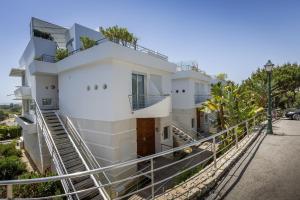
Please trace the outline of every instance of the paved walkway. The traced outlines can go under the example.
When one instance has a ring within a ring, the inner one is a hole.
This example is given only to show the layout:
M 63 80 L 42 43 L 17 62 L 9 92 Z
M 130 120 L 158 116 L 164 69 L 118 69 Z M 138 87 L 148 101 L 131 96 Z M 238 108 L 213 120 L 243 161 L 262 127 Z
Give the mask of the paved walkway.
M 288 120 L 283 119 L 273 123 L 273 128 L 276 135 L 262 135 L 247 151 L 214 191 L 207 199 L 243 200 L 300 200 L 300 121 Z

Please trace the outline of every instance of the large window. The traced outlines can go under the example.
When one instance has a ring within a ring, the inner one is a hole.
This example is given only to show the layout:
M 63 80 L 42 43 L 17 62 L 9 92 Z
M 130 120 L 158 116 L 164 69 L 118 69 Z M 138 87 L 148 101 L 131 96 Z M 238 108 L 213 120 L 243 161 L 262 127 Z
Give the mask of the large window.
M 136 74 L 132 74 L 132 105 L 133 109 L 144 108 L 145 106 L 145 80 L 144 75 Z
M 169 126 L 167 126 L 165 127 L 164 128 L 163 136 L 164 140 L 170 139 L 169 138 L 169 133 L 170 129 Z

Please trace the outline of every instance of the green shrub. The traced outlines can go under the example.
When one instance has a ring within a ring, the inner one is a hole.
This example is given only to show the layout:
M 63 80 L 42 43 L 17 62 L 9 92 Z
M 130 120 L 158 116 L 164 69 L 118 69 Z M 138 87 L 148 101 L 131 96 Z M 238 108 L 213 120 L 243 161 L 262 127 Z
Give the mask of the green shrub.
M 37 29 L 35 29 L 34 28 L 33 33 L 35 37 L 39 37 L 45 39 L 47 39 L 53 41 L 54 39 L 51 35 L 50 33 L 44 32 Z
M 55 61 L 59 61 L 67 57 L 68 57 L 68 50 L 66 49 L 59 48 L 56 50 Z
M 90 39 L 90 38 L 85 36 L 81 36 L 80 38 L 80 42 L 81 41 L 83 45 L 83 49 L 87 49 L 92 47 L 96 45 L 97 42 L 94 40 Z
M 6 194 L 6 186 L 2 186 L 1 184 L 0 189 L 0 197 L 1 199 L 5 199 L 7 195 Z
M 53 195 L 57 195 L 62 193 L 62 189 L 61 185 L 59 181 L 53 181 L 51 182 L 37 183 L 33 184 L 21 185 L 14 185 L 13 192 L 14 190 L 14 196 L 18 198 L 30 198 L 48 196 Z M 39 178 L 49 176 L 53 176 L 56 174 L 49 173 L 44 176 L 41 175 L 35 172 L 29 172 L 31 173 L 26 173 L 20 176 L 19 175 L 19 179 L 26 179 Z
M 20 126 L 8 126 L 0 125 L 0 140 L 14 139 L 21 136 L 21 134 L 22 130 Z
M 13 142 L 9 144 L 0 144 L 0 158 L 5 157 L 14 156 L 21 157 L 22 155 L 22 154 L 21 150 L 17 149 L 16 149 L 15 145 L 16 147 L 16 142 Z
M 26 172 L 26 164 L 21 161 L 19 157 L 15 156 L 12 156 L 8 157 L 2 157 L 0 160 L 0 180 L 8 180 L 13 179 L 25 172 Z

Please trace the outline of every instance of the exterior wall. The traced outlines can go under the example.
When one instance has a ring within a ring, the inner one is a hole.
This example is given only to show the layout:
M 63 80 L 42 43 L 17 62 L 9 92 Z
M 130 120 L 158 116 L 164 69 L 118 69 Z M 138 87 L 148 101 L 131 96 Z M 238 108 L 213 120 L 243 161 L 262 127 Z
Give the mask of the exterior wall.
M 94 30 L 83 26 L 75 23 L 67 32 L 66 39 L 67 37 L 68 43 L 71 39 L 73 41 L 66 47 L 70 50 L 68 51 L 72 51 L 78 49 L 82 47 L 82 42 L 81 44 L 80 37 L 82 36 L 86 36 L 94 40 L 98 40 L 104 37 L 100 32 Z
M 38 75 L 35 77 L 36 81 L 36 98 L 37 102 L 40 106 L 41 109 L 53 109 L 58 108 L 58 83 L 57 76 L 52 76 Z M 43 98 L 48 98 L 52 99 L 51 101 L 51 105 L 43 106 L 42 103 L 42 99 L 45 99 Z M 54 88 L 51 87 L 54 86 Z
M 132 73 L 140 73 L 146 75 L 146 91 L 153 93 L 155 92 L 150 86 L 149 78 L 152 74 L 160 76 L 162 81 L 161 89 L 163 94 L 170 94 L 171 88 L 171 78 L 169 73 L 162 71 L 135 65 L 113 60 L 95 64 L 92 64 L 59 73 L 59 91 L 60 110 L 70 117 L 104 121 L 118 121 L 133 118 L 129 97 L 132 91 L 132 81 L 131 79 Z M 103 89 L 104 85 L 106 85 L 107 89 Z
M 194 98 L 194 86 L 192 80 L 188 79 L 173 79 L 172 82 L 172 104 L 173 108 L 180 109 L 190 109 L 195 107 Z
M 41 173 L 44 173 L 47 168 L 50 168 L 51 164 L 51 158 L 43 137 L 42 134 L 34 133 L 30 133 L 26 131 L 28 130 L 22 130 L 22 134 L 24 141 L 24 147 L 26 151 L 30 156 L 36 166 Z M 41 131 L 40 129 L 37 131 Z
M 197 128 L 197 121 L 196 110 L 195 108 L 189 109 L 174 109 L 173 107 L 172 118 L 175 122 L 178 122 L 184 126 L 185 128 L 190 129 L 196 130 Z M 194 128 L 192 128 L 192 124 L 191 122 L 193 118 L 195 121 Z
M 156 153 L 169 149 L 169 147 L 173 147 L 173 136 L 171 124 L 172 118 L 171 114 L 170 116 L 161 118 L 156 118 L 155 121 L 155 149 Z M 165 126 L 169 126 L 169 138 L 165 140 L 164 139 L 164 127 L 167 127 Z M 165 145 L 167 146 L 164 146 Z

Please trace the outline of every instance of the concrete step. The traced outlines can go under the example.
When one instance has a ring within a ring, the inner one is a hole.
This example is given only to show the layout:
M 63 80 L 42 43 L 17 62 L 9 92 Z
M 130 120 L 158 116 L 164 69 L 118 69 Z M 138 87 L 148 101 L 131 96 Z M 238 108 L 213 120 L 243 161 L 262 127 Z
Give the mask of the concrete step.
M 70 160 L 79 159 L 79 157 L 77 153 L 78 152 L 72 152 L 74 153 L 63 156 L 62 157 L 63 162 L 66 162 Z
M 90 176 L 81 176 L 83 177 L 79 177 L 73 178 L 71 179 L 73 184 L 75 184 L 90 178 Z
M 78 165 L 82 165 L 83 164 L 81 160 L 78 158 L 79 159 L 75 159 L 69 160 L 65 162 L 64 163 L 65 167 L 67 168 L 71 168 Z
M 98 195 L 99 193 L 99 192 L 96 188 L 95 190 L 84 192 L 83 192 L 78 195 L 80 200 L 89 200 Z M 100 200 L 103 198 L 99 199 Z
M 68 173 L 73 173 L 77 172 L 86 171 L 86 169 L 84 165 L 79 165 L 72 167 L 68 169 L 67 170 Z
M 75 189 L 85 189 L 95 186 L 93 181 L 90 177 L 89 179 L 86 179 L 82 181 L 75 184 L 74 185 Z
M 62 156 L 67 156 L 69 154 L 76 153 L 77 155 L 77 153 L 74 147 L 66 149 L 58 150 L 61 156 L 64 157 Z

